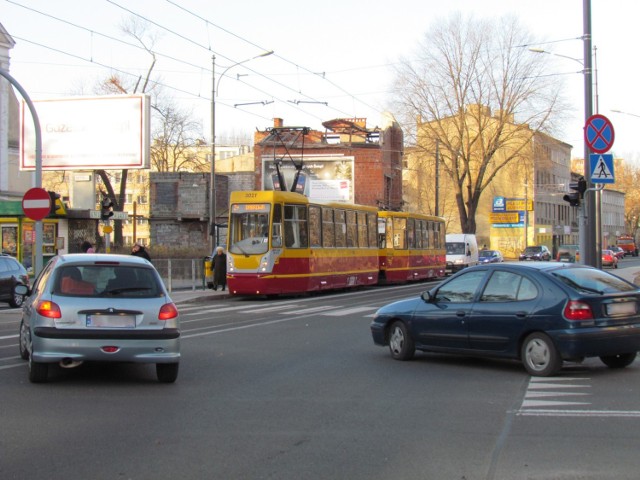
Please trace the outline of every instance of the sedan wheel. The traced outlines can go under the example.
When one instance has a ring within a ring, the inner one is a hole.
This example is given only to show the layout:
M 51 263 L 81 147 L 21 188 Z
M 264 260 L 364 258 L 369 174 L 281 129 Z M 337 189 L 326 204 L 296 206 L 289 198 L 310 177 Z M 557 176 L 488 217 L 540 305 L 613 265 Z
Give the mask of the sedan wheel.
M 13 292 L 11 299 L 8 304 L 13 308 L 18 308 L 22 306 L 24 302 L 24 298 L 26 298 L 22 295 L 16 294 L 17 293 Z
M 521 352 L 521 359 L 525 368 L 530 375 L 537 376 L 551 376 L 558 372 L 562 365 L 562 361 L 551 339 L 546 334 L 537 332 L 529 335 L 524 341 Z
M 19 347 L 20 357 L 25 360 L 29 360 L 29 352 L 28 348 L 29 336 L 29 330 L 22 320 L 20 324 L 19 335 Z
M 392 357 L 397 360 L 408 360 L 412 359 L 415 353 L 415 345 L 411 337 L 405 324 L 400 321 L 396 321 L 391 325 L 389 339 L 389 349 Z
M 601 361 L 610 368 L 618 369 L 628 367 L 635 359 L 637 354 L 635 353 L 630 353 L 614 355 L 610 356 L 604 356 L 600 357 Z

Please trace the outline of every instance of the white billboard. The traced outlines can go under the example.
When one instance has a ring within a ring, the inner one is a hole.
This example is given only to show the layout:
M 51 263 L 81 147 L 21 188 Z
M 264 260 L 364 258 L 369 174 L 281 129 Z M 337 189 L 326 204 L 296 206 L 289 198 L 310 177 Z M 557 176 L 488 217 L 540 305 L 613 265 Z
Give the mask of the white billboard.
M 291 191 L 296 171 L 295 165 L 302 165 L 302 178 L 298 178 L 298 183 L 294 190 L 307 196 L 312 200 L 350 202 L 354 201 L 353 183 L 354 157 L 350 156 L 328 155 L 318 154 L 301 157 L 295 157 L 291 160 L 278 161 L 280 172 L 285 185 L 285 191 Z M 262 190 L 269 190 L 280 189 L 280 180 L 277 176 L 276 163 L 271 157 L 264 155 L 262 159 Z
M 129 169 L 149 168 L 150 104 L 148 95 L 123 95 L 121 96 L 77 97 L 32 101 L 40 121 L 42 145 L 42 170 Z M 20 170 L 35 170 L 35 133 L 33 119 L 24 100 L 21 105 Z

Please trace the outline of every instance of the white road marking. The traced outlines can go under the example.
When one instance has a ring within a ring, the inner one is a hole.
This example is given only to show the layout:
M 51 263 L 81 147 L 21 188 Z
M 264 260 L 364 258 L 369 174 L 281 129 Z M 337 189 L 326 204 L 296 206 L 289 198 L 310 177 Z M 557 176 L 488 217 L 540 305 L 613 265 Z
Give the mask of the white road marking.
M 376 307 L 365 306 L 363 307 L 356 307 L 348 309 L 343 309 L 330 312 L 323 313 L 322 315 L 327 316 L 344 316 L 348 315 L 355 314 L 376 309 Z

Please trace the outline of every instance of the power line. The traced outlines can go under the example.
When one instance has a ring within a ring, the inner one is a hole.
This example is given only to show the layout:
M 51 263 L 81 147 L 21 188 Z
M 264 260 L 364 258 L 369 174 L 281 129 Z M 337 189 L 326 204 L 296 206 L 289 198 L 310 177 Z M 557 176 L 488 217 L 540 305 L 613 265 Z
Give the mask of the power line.
M 177 63 L 189 66 L 199 71 L 199 76 L 208 69 L 168 54 L 155 50 L 150 51 L 137 44 L 125 41 L 103 33 L 95 31 L 53 15 L 20 4 L 13 0 L 5 0 L 9 3 L 70 26 L 88 32 L 92 35 L 97 35 L 110 41 L 140 50 L 144 50 Z M 195 41 L 179 32 L 170 29 L 111 0 L 105 0 L 110 4 L 127 12 L 161 29 L 210 53 L 214 53 L 222 58 L 233 61 L 231 58 Z M 86 62 L 106 68 L 127 76 L 138 76 L 118 68 L 99 62 L 92 58 L 86 58 L 72 53 L 20 38 L 20 40 Z M 326 79 L 326 73 L 319 74 L 288 60 L 280 55 L 275 55 L 280 59 L 313 76 L 321 78 L 342 92 L 348 97 L 374 110 L 380 110 L 368 104 L 330 80 Z M 284 89 L 305 97 L 308 101 L 299 103 L 327 103 L 311 96 L 274 79 L 274 75 L 267 76 L 245 65 L 244 68 Z M 258 45 L 217 25 L 169 0 L 167 2 L 195 17 L 253 46 L 258 47 Z M 193 93 L 178 87 L 158 81 L 153 82 L 158 85 L 197 98 L 207 98 L 202 95 Z M 287 101 L 261 89 L 250 83 L 242 80 L 243 84 L 252 89 L 267 95 L 284 105 Z M 297 109 L 303 113 L 322 120 L 323 119 L 307 110 L 301 108 Z M 342 115 L 351 116 L 352 114 L 342 111 L 332 106 L 330 108 Z M 230 105 L 219 102 L 226 107 L 234 108 Z M 289 103 L 289 108 L 296 108 Z M 261 118 L 266 118 L 259 115 L 255 115 Z M 155 71 L 163 71 L 159 69 Z

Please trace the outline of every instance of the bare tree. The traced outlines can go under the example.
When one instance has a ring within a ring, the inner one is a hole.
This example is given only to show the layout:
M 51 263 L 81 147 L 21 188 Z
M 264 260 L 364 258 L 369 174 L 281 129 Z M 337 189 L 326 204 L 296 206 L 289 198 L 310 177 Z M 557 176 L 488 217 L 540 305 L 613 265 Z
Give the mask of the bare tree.
M 462 232 L 476 233 L 476 212 L 482 193 L 504 167 L 531 155 L 531 139 L 536 132 L 550 132 L 559 112 L 565 107 L 560 103 L 558 77 L 546 76 L 543 60 L 523 47 L 533 43 L 532 38 L 513 16 L 489 20 L 479 20 L 456 14 L 445 20 L 436 21 L 425 36 L 413 58 L 404 58 L 397 69 L 395 100 L 410 144 L 412 137 L 416 149 L 432 157 L 437 143 L 441 173 L 449 178 L 454 191 Z
M 155 38 L 147 23 L 133 16 L 121 26 L 124 33 L 134 38 L 149 55 L 150 62 L 145 74 L 134 81 L 128 81 L 120 75 L 112 74 L 97 86 L 97 94 L 129 94 L 144 93 L 150 95 L 152 111 L 156 112 L 151 119 L 152 128 L 151 163 L 153 169 L 164 172 L 177 171 L 202 171 L 206 162 L 197 156 L 198 139 L 201 135 L 201 125 L 191 119 L 191 113 L 180 110 L 173 99 L 165 95 L 152 78 L 152 74 L 156 63 L 156 57 L 153 49 Z M 104 195 L 111 199 L 115 211 L 123 211 L 126 197 L 128 170 L 123 168 L 119 176 L 119 192 L 115 191 L 112 180 L 116 177 L 113 173 L 105 170 L 96 170 L 104 186 Z M 114 245 L 123 245 L 122 225 L 117 221 L 114 228 Z
M 200 123 L 192 120 L 192 113 L 182 111 L 169 101 L 162 104 L 157 104 L 152 107 L 157 113 L 154 129 L 152 133 L 153 141 L 150 152 L 152 169 L 159 172 L 200 171 L 205 171 L 207 167 L 206 160 L 197 155 L 198 147 L 201 143 L 199 136 L 203 130 Z

